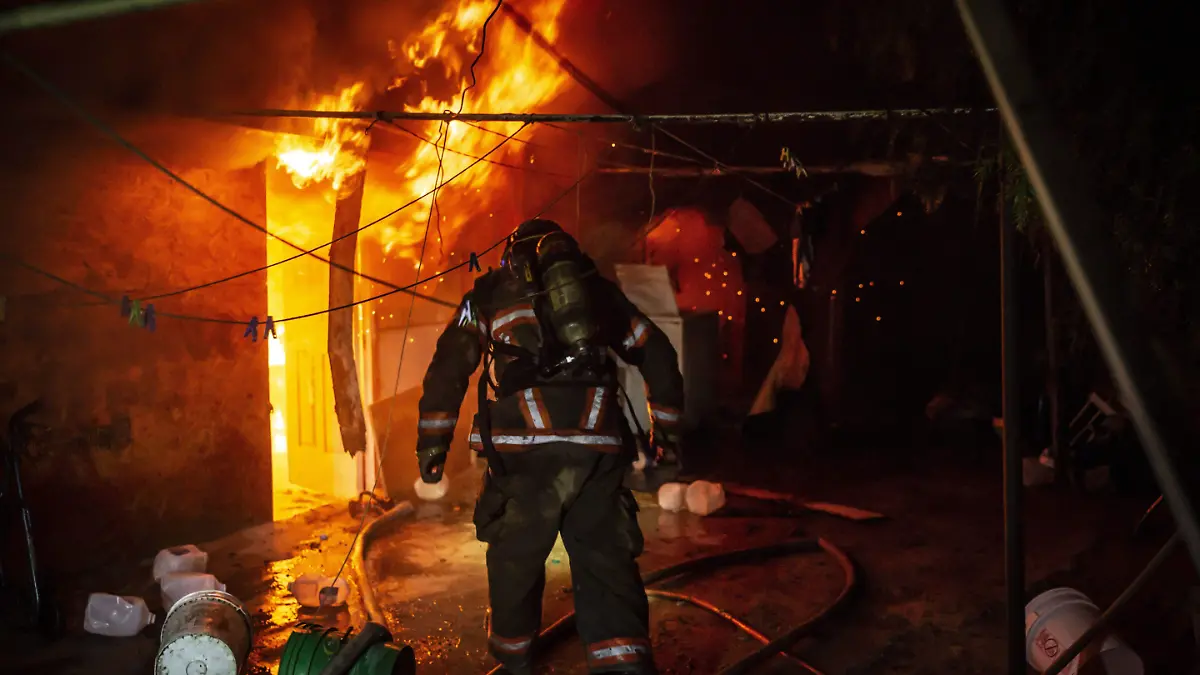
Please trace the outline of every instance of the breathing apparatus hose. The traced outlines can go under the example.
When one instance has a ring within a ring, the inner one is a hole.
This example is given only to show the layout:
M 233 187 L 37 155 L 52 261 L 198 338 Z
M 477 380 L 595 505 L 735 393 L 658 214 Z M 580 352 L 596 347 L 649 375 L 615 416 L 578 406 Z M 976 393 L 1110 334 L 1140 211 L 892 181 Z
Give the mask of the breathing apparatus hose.
M 712 571 L 726 566 L 759 563 L 774 558 L 805 553 L 823 552 L 833 558 L 842 570 L 844 578 L 843 587 L 833 601 L 814 615 L 772 641 L 744 622 L 713 604 L 690 595 L 655 589 L 647 588 L 647 596 L 688 603 L 722 618 L 763 644 L 761 648 L 721 671 L 719 675 L 744 675 L 774 656 L 782 655 L 814 675 L 824 675 L 814 667 L 787 653 L 792 645 L 845 605 L 857 587 L 858 577 L 855 565 L 848 555 L 832 543 L 822 538 L 807 538 L 707 555 L 690 559 L 643 575 L 643 584 L 648 586 L 678 577 Z M 370 621 L 386 626 L 386 617 L 376 599 L 367 574 L 365 562 L 367 549 L 380 535 L 382 529 L 415 511 L 410 503 L 405 502 L 371 522 L 365 529 L 353 557 L 352 571 L 365 613 Z M 537 644 L 545 645 L 571 636 L 574 626 L 575 612 L 569 612 L 539 633 Z M 497 675 L 502 669 L 497 665 L 487 675 Z

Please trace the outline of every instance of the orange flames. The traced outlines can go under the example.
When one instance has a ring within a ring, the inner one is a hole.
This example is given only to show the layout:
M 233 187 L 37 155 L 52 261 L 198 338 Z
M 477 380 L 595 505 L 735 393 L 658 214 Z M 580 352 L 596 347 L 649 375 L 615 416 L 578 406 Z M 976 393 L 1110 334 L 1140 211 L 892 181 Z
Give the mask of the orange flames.
M 481 28 L 495 6 L 494 0 L 459 0 L 404 42 L 387 45 L 400 73 L 439 66 L 448 78 L 461 84 L 447 100 L 428 95 L 405 110 L 429 112 L 458 111 L 459 93 L 470 84 L 470 66 L 482 48 L 487 51 L 476 70 L 476 85 L 468 92 L 463 112 L 520 112 L 534 110 L 563 92 L 568 76 L 518 28 L 499 14 L 488 25 L 486 45 L 481 44 Z M 521 126 L 517 123 L 489 124 L 487 130 L 462 122 L 451 123 L 402 121 L 398 124 L 430 142 L 421 142 L 406 161 L 398 162 L 394 178 L 368 189 L 364 199 L 363 216 L 369 221 L 433 190 L 437 176 L 439 148 L 432 144 L 446 133 L 442 182 L 464 169 Z M 296 186 L 326 185 L 338 191 L 350 177 L 366 169 L 366 125 L 360 121 L 316 120 L 314 137 L 288 136 L 280 139 L 275 152 L 278 165 L 287 170 Z M 507 169 L 482 161 L 439 193 L 439 205 L 452 199 L 457 214 L 485 208 L 492 196 L 503 188 Z M 432 207 L 432 197 L 428 197 L 371 230 L 390 254 L 414 260 Z M 361 110 L 371 98 L 364 83 L 357 83 L 339 92 L 309 103 L 311 108 L 322 110 Z M 558 14 L 565 0 L 534 0 L 522 9 L 550 41 L 556 38 Z M 443 216 L 440 236 L 452 239 L 460 225 Z M 488 158 L 499 162 L 519 144 L 510 143 Z M 411 75 L 395 77 L 393 88 L 405 82 Z
M 277 165 L 289 172 L 296 187 L 302 189 L 312 184 L 329 181 L 334 190 L 340 190 L 346 179 L 365 169 L 367 140 L 364 124 L 352 120 L 316 119 L 314 123 L 314 137 L 288 135 L 281 138 L 276 149 Z M 312 109 L 320 111 L 337 111 L 358 110 L 366 103 L 365 84 L 359 81 L 335 95 L 322 97 L 312 104 Z

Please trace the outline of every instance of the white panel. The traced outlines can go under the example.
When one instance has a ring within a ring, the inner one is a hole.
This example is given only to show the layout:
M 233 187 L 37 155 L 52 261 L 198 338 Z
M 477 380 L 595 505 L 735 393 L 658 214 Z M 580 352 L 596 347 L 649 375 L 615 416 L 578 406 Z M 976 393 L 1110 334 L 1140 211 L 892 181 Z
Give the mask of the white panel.
M 654 265 L 617 264 L 615 270 L 619 285 L 630 300 L 647 316 L 656 320 L 660 317 L 678 317 L 679 313 L 674 290 L 666 267 Z
M 436 343 L 444 328 L 442 325 L 412 326 L 407 333 L 408 343 L 404 345 L 405 333 L 404 328 L 379 331 L 377 360 L 380 386 L 377 394 L 380 401 L 389 398 L 396 394 L 420 386 L 436 349 Z M 397 364 L 400 365 L 399 388 L 396 387 Z M 403 346 L 403 364 L 399 362 Z

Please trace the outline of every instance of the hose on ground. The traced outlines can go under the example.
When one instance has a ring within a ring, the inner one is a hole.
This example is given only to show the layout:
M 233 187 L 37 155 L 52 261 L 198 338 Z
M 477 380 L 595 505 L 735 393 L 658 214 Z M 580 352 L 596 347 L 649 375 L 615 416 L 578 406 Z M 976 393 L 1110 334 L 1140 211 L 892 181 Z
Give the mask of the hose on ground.
M 688 595 L 647 588 L 647 596 L 686 602 L 722 618 L 764 645 L 723 670 L 718 675 L 744 675 L 774 656 L 783 655 L 814 675 L 823 675 L 818 669 L 787 653 L 796 642 L 845 605 L 858 583 L 856 568 L 849 556 L 839 548 L 823 538 L 810 538 L 783 542 L 696 557 L 643 575 L 643 582 L 647 587 L 676 577 L 710 571 L 727 566 L 763 562 L 773 558 L 804 553 L 823 552 L 833 558 L 843 572 L 844 582 L 842 589 L 833 601 L 813 616 L 773 640 L 711 603 Z M 352 557 L 352 572 L 361 597 L 364 611 L 369 620 L 386 626 L 386 619 L 375 597 L 366 572 L 365 558 L 371 542 L 378 537 L 381 528 L 414 512 L 412 505 L 405 502 L 371 522 L 365 527 Z M 538 634 L 537 643 L 544 645 L 569 637 L 573 633 L 575 612 L 570 612 L 557 620 Z M 502 671 L 497 665 L 486 675 L 496 675 Z

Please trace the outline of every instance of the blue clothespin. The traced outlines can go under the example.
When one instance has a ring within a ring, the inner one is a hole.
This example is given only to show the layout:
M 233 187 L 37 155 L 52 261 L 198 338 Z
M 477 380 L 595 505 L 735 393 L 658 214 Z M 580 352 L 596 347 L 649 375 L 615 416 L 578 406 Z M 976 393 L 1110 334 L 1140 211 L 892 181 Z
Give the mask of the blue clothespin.
M 151 303 L 147 305 L 144 311 L 144 317 L 143 321 L 145 328 L 152 332 L 156 332 L 156 316 L 154 304 Z
M 265 340 L 268 336 L 277 339 L 274 317 L 268 314 L 264 328 L 264 338 Z
M 479 262 L 477 254 L 473 251 L 470 255 L 468 266 L 469 271 L 474 272 L 481 272 L 482 270 L 481 266 Z
M 131 301 L 128 295 L 122 296 L 120 307 L 120 316 L 124 318 L 130 316 L 131 312 Z
M 129 325 L 136 327 L 143 327 L 143 313 L 140 305 L 140 301 L 133 300 L 130 306 L 128 318 Z
M 254 316 L 249 322 L 243 336 L 245 338 L 249 337 L 253 342 L 257 342 L 258 338 L 258 329 L 259 321 L 257 316 Z

